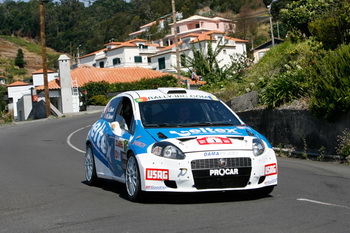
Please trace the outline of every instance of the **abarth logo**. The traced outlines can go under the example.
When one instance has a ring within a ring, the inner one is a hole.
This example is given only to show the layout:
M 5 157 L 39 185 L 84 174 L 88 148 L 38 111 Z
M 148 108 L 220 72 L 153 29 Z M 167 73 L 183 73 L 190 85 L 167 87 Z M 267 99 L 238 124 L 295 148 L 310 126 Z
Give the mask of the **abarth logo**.
M 227 159 L 221 158 L 219 161 L 219 167 L 224 168 L 227 166 Z

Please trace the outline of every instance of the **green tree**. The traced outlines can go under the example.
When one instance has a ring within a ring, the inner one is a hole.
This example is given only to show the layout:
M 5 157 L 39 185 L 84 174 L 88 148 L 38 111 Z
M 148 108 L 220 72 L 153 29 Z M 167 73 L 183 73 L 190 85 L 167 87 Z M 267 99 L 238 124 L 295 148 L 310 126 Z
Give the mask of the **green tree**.
M 23 52 L 21 48 L 19 48 L 17 54 L 17 55 L 15 59 L 15 65 L 19 67 L 20 68 L 24 68 L 26 64 L 26 62 L 24 60 L 24 56 Z
M 286 7 L 280 11 L 280 17 L 283 22 L 287 24 L 292 31 L 296 31 L 300 32 L 302 36 L 306 36 L 307 37 L 311 35 L 308 25 L 311 22 L 320 15 L 321 15 L 333 6 L 333 0 L 325 0 L 321 1 L 317 0 L 299 0 L 286 5 Z
M 191 72 L 196 69 L 198 74 L 202 76 L 206 82 L 210 85 L 221 85 L 226 82 L 235 79 L 239 75 L 242 70 L 248 66 L 249 59 L 244 55 L 235 54 L 230 56 L 232 61 L 228 65 L 220 66 L 220 62 L 217 58 L 224 48 L 226 44 L 222 43 L 222 38 L 215 43 L 211 39 L 203 44 L 199 42 L 192 45 L 192 51 L 193 57 L 189 56 L 185 56 L 186 60 L 185 65 Z M 189 76 L 191 74 L 186 74 Z M 205 43 L 207 44 L 205 47 Z

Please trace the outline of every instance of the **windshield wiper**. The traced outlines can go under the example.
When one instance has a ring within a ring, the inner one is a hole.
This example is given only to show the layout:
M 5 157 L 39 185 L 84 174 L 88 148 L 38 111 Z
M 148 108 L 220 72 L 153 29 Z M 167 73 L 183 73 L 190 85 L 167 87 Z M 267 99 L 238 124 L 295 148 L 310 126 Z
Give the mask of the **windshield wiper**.
M 160 127 L 176 127 L 178 126 L 172 123 L 158 123 L 156 124 L 144 124 L 144 127 L 149 127 L 153 128 Z
M 234 124 L 230 122 L 224 121 L 222 122 L 194 122 L 188 125 L 195 126 L 233 126 Z

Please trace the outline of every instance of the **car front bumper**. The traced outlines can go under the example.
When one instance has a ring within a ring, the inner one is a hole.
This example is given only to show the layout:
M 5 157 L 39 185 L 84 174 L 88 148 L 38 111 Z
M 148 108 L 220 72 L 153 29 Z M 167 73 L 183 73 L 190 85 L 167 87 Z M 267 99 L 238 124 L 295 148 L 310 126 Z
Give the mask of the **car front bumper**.
M 223 151 L 186 153 L 186 158 L 182 160 L 169 159 L 150 154 L 140 154 L 136 156 L 138 161 L 141 178 L 141 189 L 145 191 L 185 192 L 221 191 L 236 190 L 244 190 L 257 189 L 277 185 L 277 162 L 275 154 L 272 149 L 267 149 L 261 156 L 255 157 L 251 151 Z

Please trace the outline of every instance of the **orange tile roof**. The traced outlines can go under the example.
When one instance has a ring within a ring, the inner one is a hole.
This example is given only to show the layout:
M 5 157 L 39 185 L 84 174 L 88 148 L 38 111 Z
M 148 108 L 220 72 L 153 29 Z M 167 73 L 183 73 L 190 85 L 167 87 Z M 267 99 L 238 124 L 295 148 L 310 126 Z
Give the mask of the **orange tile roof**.
M 93 52 L 82 56 L 77 57 L 80 58 L 78 59 L 88 57 L 92 55 L 96 54 L 102 51 L 106 51 L 105 47 L 104 49 L 103 49 L 96 51 Z
M 109 83 L 113 83 L 132 82 L 141 80 L 143 78 L 155 78 L 170 74 L 154 70 L 138 67 L 132 67 L 110 68 L 97 68 L 92 66 L 84 65 L 71 71 L 72 80 L 77 80 L 78 86 L 82 86 L 86 83 L 91 82 L 105 81 Z
M 158 51 L 160 52 L 172 49 L 173 48 L 177 45 L 175 43 L 171 45 L 164 48 Z M 184 41 L 180 41 L 179 40 L 178 45 L 181 45 L 183 42 Z
M 49 82 L 48 83 L 48 89 L 50 90 L 61 89 L 59 78 L 57 78 L 53 80 Z M 42 85 L 35 88 L 38 90 L 44 90 L 44 85 Z
M 30 83 L 26 83 L 21 81 L 16 81 L 8 85 L 7 86 L 7 87 L 20 86 L 30 85 L 28 84 Z
M 33 74 L 43 74 L 43 69 L 38 70 L 31 73 Z M 47 73 L 54 73 L 54 71 L 48 70 L 47 69 Z

